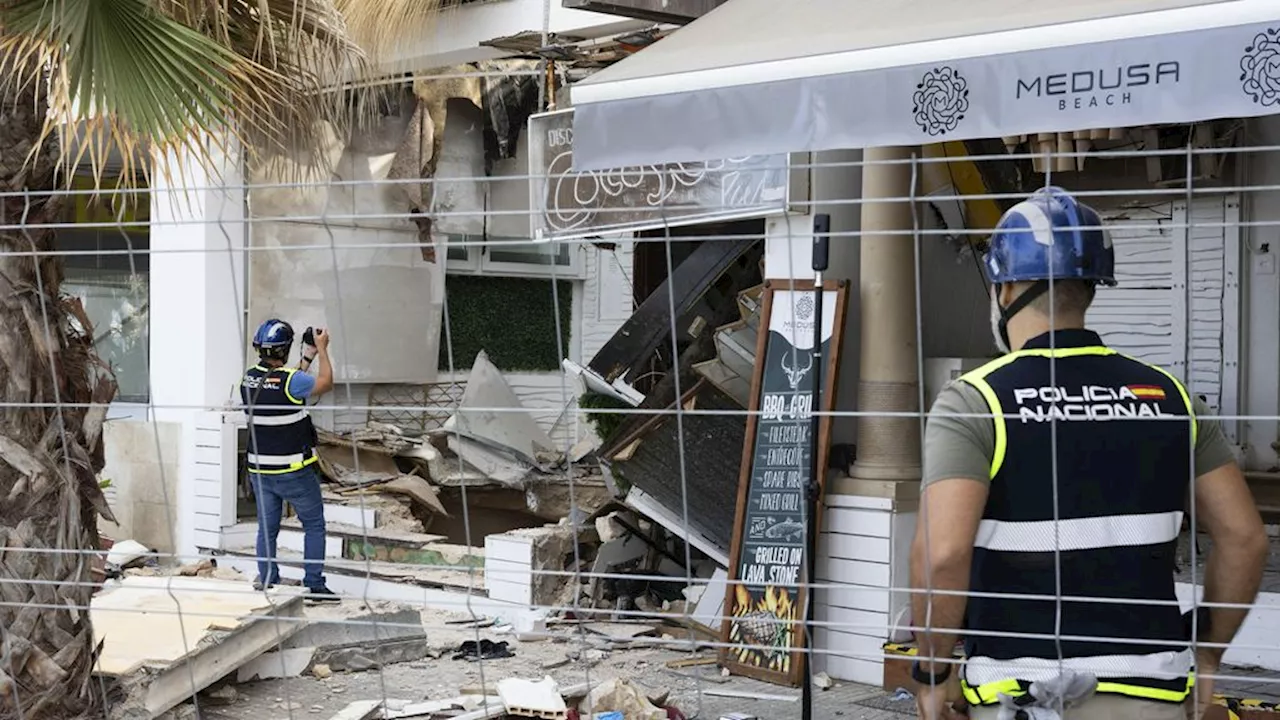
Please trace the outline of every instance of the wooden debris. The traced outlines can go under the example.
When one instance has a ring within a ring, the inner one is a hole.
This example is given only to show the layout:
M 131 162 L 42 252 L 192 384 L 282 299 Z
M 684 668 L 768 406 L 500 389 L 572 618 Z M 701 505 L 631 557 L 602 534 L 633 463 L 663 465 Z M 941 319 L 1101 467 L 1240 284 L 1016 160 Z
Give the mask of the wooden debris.
M 715 665 L 718 663 L 718 658 L 714 656 L 701 656 L 697 657 L 693 657 L 670 660 L 665 663 L 665 666 L 670 669 L 679 669 L 691 667 Z
M 667 672 L 682 677 L 697 681 L 703 681 L 718 684 L 726 684 L 732 681 L 718 673 L 690 672 L 668 669 Z

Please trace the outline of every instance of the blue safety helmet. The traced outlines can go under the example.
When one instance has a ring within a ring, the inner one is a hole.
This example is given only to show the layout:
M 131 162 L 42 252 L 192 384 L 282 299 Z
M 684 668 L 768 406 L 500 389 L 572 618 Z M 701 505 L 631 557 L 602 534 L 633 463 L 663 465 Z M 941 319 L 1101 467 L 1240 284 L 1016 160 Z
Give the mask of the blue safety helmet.
M 282 349 L 286 351 L 291 347 L 294 340 L 294 331 L 288 323 L 280 319 L 272 318 L 263 322 L 256 331 L 252 341 L 253 347 L 261 353 L 279 354 Z
M 1048 280 L 1082 280 L 1115 286 L 1114 268 L 1115 264 L 1113 245 L 1097 212 L 1089 206 L 1079 202 L 1061 188 L 1051 186 L 1039 190 L 1004 213 L 993 233 L 984 264 L 988 280 L 994 284 Z

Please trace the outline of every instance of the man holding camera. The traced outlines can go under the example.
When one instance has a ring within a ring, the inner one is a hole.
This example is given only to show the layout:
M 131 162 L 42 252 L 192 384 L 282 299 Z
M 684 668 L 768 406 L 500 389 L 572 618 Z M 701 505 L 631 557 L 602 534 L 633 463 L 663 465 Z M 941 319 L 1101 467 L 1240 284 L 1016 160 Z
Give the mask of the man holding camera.
M 316 433 L 306 407 L 309 398 L 320 396 L 333 388 L 333 372 L 328 350 L 330 335 L 323 329 L 306 328 L 302 340 L 299 366 L 286 368 L 295 334 L 290 324 L 275 318 L 263 322 L 252 340 L 260 362 L 246 371 L 240 389 L 249 428 L 247 462 L 257 501 L 258 517 L 257 550 L 259 573 L 253 587 L 259 591 L 280 583 L 279 567 L 275 560 L 277 539 L 286 501 L 292 506 L 304 530 L 304 584 L 309 602 L 336 602 L 341 599 L 325 585 L 323 571 L 326 531 L 317 462 Z M 315 378 L 307 372 L 313 364 L 319 365 Z

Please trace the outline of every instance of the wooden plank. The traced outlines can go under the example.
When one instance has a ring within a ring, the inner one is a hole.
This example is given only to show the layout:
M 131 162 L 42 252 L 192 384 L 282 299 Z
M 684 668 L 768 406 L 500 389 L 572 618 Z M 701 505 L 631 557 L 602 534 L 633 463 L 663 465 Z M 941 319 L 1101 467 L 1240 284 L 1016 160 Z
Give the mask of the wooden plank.
M 877 538 L 828 532 L 822 534 L 826 553 L 820 552 L 820 558 L 823 554 L 831 558 L 864 561 L 889 564 L 891 557 L 891 545 L 888 538 Z
M 701 244 L 693 253 L 676 267 L 673 272 L 641 305 L 590 361 L 589 367 L 610 382 L 624 375 L 633 367 L 646 359 L 670 333 L 670 318 L 673 311 L 677 317 L 683 316 L 718 278 L 744 253 L 757 243 L 758 238 L 746 236 Z M 672 294 L 675 300 L 674 309 L 670 303 Z
M 827 507 L 824 525 L 828 531 L 854 535 L 887 538 L 890 534 L 892 513 L 884 511 L 864 510 L 842 507 Z
M 876 612 L 888 613 L 890 608 L 890 589 L 869 588 L 865 587 L 850 586 L 840 588 L 836 591 L 826 593 L 826 599 L 829 606 Z M 820 578 L 829 573 L 820 563 L 818 574 Z
M 889 564 L 830 558 L 820 551 L 819 554 L 820 568 L 818 572 L 818 581 L 839 584 L 856 584 L 887 588 L 891 587 L 891 573 Z

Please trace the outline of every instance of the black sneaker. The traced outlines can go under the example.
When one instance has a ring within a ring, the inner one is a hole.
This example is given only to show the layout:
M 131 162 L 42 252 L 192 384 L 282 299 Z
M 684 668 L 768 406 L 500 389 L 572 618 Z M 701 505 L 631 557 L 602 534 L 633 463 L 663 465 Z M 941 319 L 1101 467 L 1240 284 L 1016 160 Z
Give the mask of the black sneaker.
M 259 592 L 274 587 L 274 584 L 269 584 L 264 587 L 262 581 L 259 579 L 255 579 L 252 585 L 254 591 Z
M 312 604 L 327 603 L 340 603 L 342 598 L 331 590 L 325 586 L 308 589 L 305 596 L 305 601 Z

